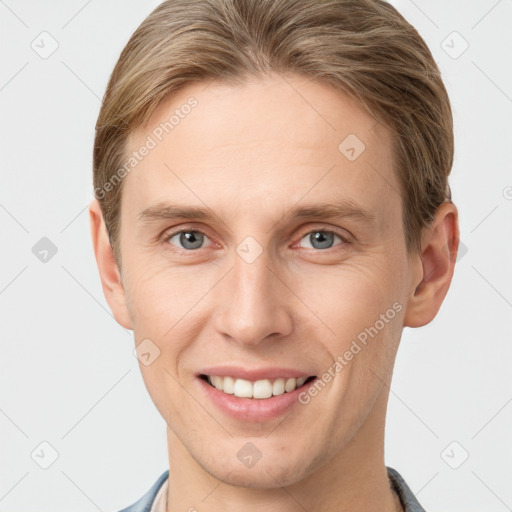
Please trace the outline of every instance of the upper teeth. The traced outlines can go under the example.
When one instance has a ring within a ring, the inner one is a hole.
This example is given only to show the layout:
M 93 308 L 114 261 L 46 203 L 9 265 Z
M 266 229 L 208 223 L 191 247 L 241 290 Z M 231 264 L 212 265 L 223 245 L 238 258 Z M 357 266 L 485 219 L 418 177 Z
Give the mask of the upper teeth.
M 279 378 L 272 381 L 268 379 L 258 380 L 253 382 L 243 379 L 237 379 L 227 376 L 207 376 L 208 381 L 211 385 L 227 394 L 232 394 L 241 398 L 250 398 L 263 399 L 282 394 L 286 392 L 290 392 L 303 385 L 308 377 L 290 378 Z

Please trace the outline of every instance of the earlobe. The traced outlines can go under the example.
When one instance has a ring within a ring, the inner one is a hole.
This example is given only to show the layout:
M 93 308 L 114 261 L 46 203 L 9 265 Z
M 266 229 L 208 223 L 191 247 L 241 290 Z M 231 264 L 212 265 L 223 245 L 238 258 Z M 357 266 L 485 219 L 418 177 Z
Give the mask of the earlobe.
M 452 202 L 446 202 L 441 204 L 430 227 L 424 232 L 422 242 L 422 254 L 417 256 L 421 262 L 421 273 L 414 283 L 410 293 L 404 318 L 404 326 L 411 327 L 420 327 L 429 323 L 435 318 L 448 291 L 453 275 L 459 243 L 458 210 Z
M 89 206 L 90 227 L 95 256 L 105 297 L 117 322 L 127 329 L 132 329 L 132 324 L 126 304 L 126 297 L 121 275 L 110 244 L 100 205 L 97 199 L 93 199 Z

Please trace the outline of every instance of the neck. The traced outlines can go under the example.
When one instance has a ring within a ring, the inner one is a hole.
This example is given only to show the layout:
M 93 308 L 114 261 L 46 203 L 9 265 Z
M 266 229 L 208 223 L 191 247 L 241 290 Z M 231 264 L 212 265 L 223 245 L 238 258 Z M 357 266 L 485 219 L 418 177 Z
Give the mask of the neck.
M 361 512 L 371 510 L 383 512 L 394 512 L 401 511 L 400 503 L 390 485 L 384 461 L 384 425 L 387 396 L 380 396 L 364 423 L 348 443 L 326 463 L 308 472 L 298 481 L 282 487 L 276 479 L 274 487 L 252 488 L 230 484 L 229 472 L 221 479 L 214 476 L 196 461 L 172 431 L 168 427 L 167 432 L 169 455 L 169 483 L 167 493 L 167 512 L 187 510 L 198 510 L 206 512 L 233 512 L 241 510 L 248 512 L 267 510 L 283 512 L 296 512 L 306 510 L 318 512 Z

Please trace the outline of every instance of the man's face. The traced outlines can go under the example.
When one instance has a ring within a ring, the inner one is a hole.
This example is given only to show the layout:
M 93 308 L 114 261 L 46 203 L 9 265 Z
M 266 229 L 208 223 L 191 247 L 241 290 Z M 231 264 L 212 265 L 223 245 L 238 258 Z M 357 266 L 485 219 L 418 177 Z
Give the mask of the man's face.
M 348 458 L 359 442 L 376 447 L 380 441 L 390 378 L 413 276 L 405 248 L 398 180 L 394 174 L 390 133 L 357 104 L 326 86 L 297 76 L 273 77 L 249 80 L 244 86 L 218 82 L 192 84 L 160 103 L 148 123 L 130 136 L 127 155 L 147 143 L 149 135 L 157 143 L 125 179 L 121 209 L 120 245 L 126 304 L 137 345 L 144 340 L 153 363 L 140 365 L 148 391 L 169 426 L 169 441 L 187 451 L 203 469 L 220 480 L 252 487 L 275 487 L 295 482 L 336 460 L 341 452 Z M 267 382 L 255 385 L 234 382 L 235 393 L 277 391 L 272 398 L 239 398 L 230 393 L 230 379 L 213 379 L 229 393 L 212 388 L 203 375 Z M 342 206 L 347 202 L 370 213 L 322 217 L 307 207 L 327 211 L 326 205 Z M 295 377 L 317 377 L 296 390 L 279 394 L 283 381 Z M 211 217 L 173 217 L 173 208 L 203 208 Z M 179 109 L 180 116 L 168 134 L 157 129 Z M 197 102 L 193 108 L 181 108 L 192 96 Z

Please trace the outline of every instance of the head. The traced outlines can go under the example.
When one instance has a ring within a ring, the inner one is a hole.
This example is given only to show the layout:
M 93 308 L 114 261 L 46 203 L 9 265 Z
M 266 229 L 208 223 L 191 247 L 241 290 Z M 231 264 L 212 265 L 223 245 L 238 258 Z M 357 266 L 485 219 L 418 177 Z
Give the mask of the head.
M 93 239 L 104 292 L 117 321 L 134 332 L 135 342 L 150 353 L 151 364 L 141 360 L 141 371 L 149 393 L 168 426 L 170 441 L 184 450 L 209 474 L 237 485 L 267 487 L 295 483 L 345 454 L 348 462 L 359 439 L 367 443 L 369 452 L 381 458 L 386 404 L 394 360 L 404 326 L 419 327 L 433 320 L 450 286 L 458 244 L 457 211 L 451 200 L 448 180 L 453 158 L 453 136 L 450 104 L 437 67 L 424 41 L 394 8 L 382 1 L 250 0 L 172 1 L 162 3 L 137 29 L 123 51 L 109 81 L 96 128 L 94 152 L 94 196 L 90 210 Z M 263 420 L 235 418 L 220 411 L 204 392 L 203 373 L 227 365 L 248 369 L 285 368 L 316 378 L 303 389 L 300 402 L 287 415 Z M 249 440 L 257 448 L 262 460 L 248 468 L 237 455 Z

